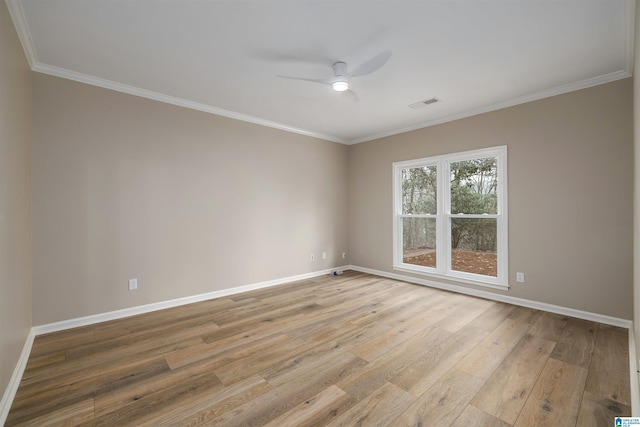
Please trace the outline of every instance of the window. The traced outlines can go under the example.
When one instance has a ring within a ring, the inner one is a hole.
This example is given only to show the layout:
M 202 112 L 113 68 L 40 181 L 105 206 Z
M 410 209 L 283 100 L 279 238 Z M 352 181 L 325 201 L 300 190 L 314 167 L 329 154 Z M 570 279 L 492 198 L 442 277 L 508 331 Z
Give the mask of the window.
M 393 163 L 394 188 L 394 269 L 443 277 L 471 283 L 501 288 L 508 288 L 507 235 L 507 217 L 506 146 Z

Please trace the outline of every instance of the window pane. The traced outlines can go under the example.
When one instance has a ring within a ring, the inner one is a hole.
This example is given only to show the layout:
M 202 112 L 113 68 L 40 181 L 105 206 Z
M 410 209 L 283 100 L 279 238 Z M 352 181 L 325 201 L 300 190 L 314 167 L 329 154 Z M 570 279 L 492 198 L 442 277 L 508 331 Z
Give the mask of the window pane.
M 451 218 L 451 245 L 452 249 L 451 258 L 451 269 L 453 270 L 490 276 L 497 277 L 497 220 L 493 219 Z
M 402 214 L 437 214 L 437 203 L 436 192 L 437 188 L 436 165 L 423 167 L 404 169 L 402 171 Z
M 468 214 L 497 214 L 497 160 L 494 156 L 489 158 L 478 159 L 456 162 L 452 162 L 450 166 L 451 176 L 451 214 L 457 214 L 461 213 Z
M 403 241 L 403 262 L 405 263 L 436 268 L 436 218 L 405 218 L 402 219 Z

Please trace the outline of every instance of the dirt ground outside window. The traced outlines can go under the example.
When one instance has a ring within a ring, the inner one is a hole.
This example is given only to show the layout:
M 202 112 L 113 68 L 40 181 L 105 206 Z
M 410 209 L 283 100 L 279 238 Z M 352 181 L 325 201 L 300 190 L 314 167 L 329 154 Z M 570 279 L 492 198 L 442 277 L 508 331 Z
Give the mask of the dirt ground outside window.
M 461 250 L 452 250 L 452 270 L 460 271 L 490 276 L 497 277 L 497 254 L 490 252 L 471 251 Z M 436 257 L 435 250 L 431 249 L 425 249 L 406 253 L 403 258 L 404 263 L 431 267 L 435 267 L 436 263 Z

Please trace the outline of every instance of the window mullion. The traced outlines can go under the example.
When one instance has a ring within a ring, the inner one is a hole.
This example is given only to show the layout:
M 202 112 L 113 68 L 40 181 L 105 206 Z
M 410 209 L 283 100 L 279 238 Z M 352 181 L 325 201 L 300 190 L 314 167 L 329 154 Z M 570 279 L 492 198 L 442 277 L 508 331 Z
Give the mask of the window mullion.
M 444 273 L 448 270 L 449 260 L 447 255 L 446 242 L 447 237 L 446 229 L 448 220 L 446 216 L 448 201 L 447 179 L 446 179 L 448 167 L 445 161 L 441 160 L 438 162 L 437 173 L 437 238 L 436 242 L 437 252 L 437 270 L 442 273 Z

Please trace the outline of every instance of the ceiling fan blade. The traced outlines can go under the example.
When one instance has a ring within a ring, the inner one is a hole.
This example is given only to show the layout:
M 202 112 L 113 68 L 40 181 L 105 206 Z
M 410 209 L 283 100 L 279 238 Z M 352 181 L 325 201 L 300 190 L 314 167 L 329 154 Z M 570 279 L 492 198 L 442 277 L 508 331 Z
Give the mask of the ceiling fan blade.
M 329 85 L 331 84 L 334 78 L 333 77 L 324 79 L 313 79 L 297 77 L 276 75 L 276 77 L 288 79 L 300 80 L 305 81 L 313 82 L 322 84 Z
M 349 75 L 353 77 L 362 76 L 373 73 L 383 66 L 391 58 L 392 52 L 388 50 L 381 53 L 366 61 L 356 68 L 356 69 Z
M 359 98 L 356 93 L 351 90 L 347 90 L 342 92 L 341 91 L 343 98 L 353 102 L 358 102 L 359 100 Z

